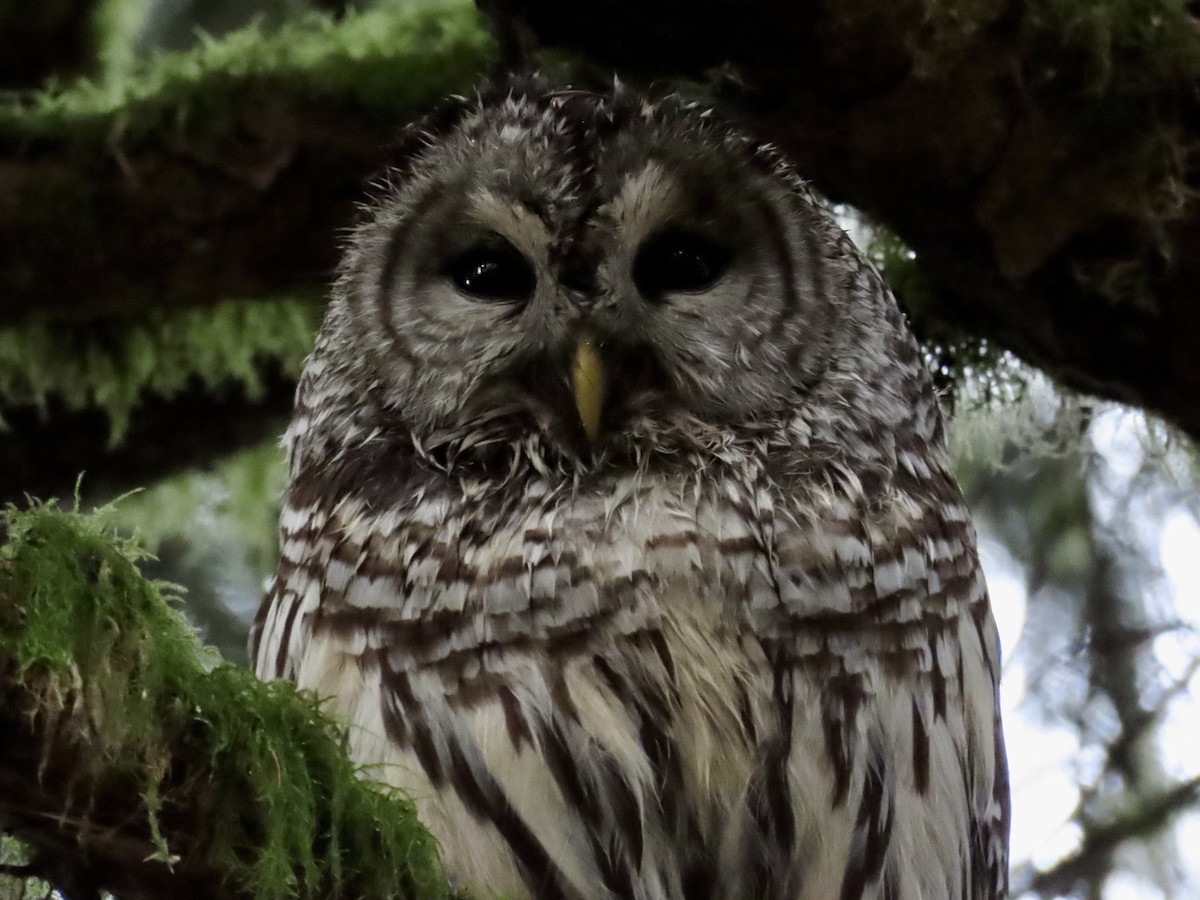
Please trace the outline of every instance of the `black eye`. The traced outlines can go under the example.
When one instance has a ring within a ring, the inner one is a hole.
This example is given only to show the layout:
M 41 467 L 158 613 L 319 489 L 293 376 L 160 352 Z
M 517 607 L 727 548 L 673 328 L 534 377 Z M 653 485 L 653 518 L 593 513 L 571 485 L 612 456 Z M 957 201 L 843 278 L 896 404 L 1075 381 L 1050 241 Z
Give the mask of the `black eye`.
M 652 237 L 643 244 L 634 262 L 632 274 L 635 284 L 643 295 L 652 299 L 667 293 L 701 291 L 713 285 L 723 274 L 729 259 L 729 253 L 701 236 L 685 232 L 667 231 Z
M 524 256 L 506 241 L 496 240 L 478 244 L 449 260 L 445 270 L 446 274 L 460 290 L 477 298 L 489 300 L 524 300 L 531 296 L 536 285 L 536 277 L 532 266 Z

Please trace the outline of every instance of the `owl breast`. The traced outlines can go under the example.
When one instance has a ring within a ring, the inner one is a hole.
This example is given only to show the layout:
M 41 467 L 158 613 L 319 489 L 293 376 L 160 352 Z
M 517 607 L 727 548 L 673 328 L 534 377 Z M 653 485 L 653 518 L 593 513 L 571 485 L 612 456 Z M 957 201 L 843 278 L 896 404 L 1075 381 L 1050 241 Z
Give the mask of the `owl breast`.
M 990 621 L 971 614 L 986 597 L 971 565 L 966 519 L 914 534 L 912 524 L 927 512 L 917 498 L 869 511 L 839 491 L 793 485 L 786 492 L 748 457 L 679 467 L 688 477 L 622 471 L 587 481 L 528 478 L 515 507 L 483 482 L 426 484 L 407 506 L 377 513 L 368 497 L 293 506 L 284 515 L 284 558 L 262 628 L 278 652 L 260 652 L 260 676 L 288 676 L 328 697 L 349 723 L 353 753 L 379 777 L 408 791 L 439 843 L 456 884 L 478 896 L 681 898 L 982 897 L 985 873 L 963 868 L 983 850 L 970 844 L 996 787 L 988 773 L 964 785 L 963 754 L 978 753 L 996 769 Z

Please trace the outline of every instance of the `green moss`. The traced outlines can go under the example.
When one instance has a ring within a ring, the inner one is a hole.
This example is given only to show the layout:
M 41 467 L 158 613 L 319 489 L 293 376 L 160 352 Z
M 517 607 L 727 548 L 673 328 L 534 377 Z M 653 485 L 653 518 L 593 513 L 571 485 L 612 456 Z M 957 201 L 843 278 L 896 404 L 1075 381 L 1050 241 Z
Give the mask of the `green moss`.
M 212 662 L 171 604 L 170 588 L 144 579 L 138 571 L 139 547 L 115 537 L 99 519 L 41 506 L 25 511 L 9 510 L 4 517 L 10 540 L 0 551 L 0 594 L 11 601 L 0 605 L 0 650 L 15 661 L 20 676 L 36 691 L 49 714 L 60 713 L 80 730 L 94 778 L 116 772 L 137 778 L 143 786 L 147 824 L 156 830 L 156 809 L 183 798 L 199 830 L 196 852 L 223 870 L 251 895 L 261 898 L 350 896 L 363 897 L 440 897 L 446 890 L 434 842 L 416 820 L 412 804 L 363 782 L 346 754 L 344 733 L 322 713 L 316 700 L 299 694 L 288 683 L 259 683 L 247 670 Z M 172 849 L 160 835 L 159 855 L 169 860 Z M 187 769 L 180 771 L 179 749 L 187 752 Z M 87 716 L 73 714 L 82 700 Z
M 112 67 L 114 74 L 103 81 L 81 82 L 65 90 L 40 93 L 31 102 L 0 107 L 0 134 L 19 140 L 57 138 L 81 143 L 130 138 L 170 128 L 191 117 L 221 117 L 249 87 L 269 87 L 279 95 L 312 100 L 335 97 L 390 121 L 473 81 L 492 56 L 492 45 L 469 0 L 425 0 L 383 10 L 350 14 L 337 24 L 317 14 L 302 17 L 266 35 L 257 26 L 239 30 L 218 40 L 205 40 L 196 51 L 163 55 L 137 66 L 130 62 Z
M 112 423 L 112 440 L 118 442 L 144 390 L 170 397 L 197 381 L 210 387 L 233 383 L 241 385 L 252 399 L 261 394 L 260 366 L 272 360 L 286 375 L 297 376 L 319 325 L 324 305 L 316 299 L 224 303 L 209 309 L 155 311 L 141 318 L 70 325 L 32 322 L 0 330 L 0 397 L 6 405 L 41 404 L 53 396 L 71 409 L 99 406 L 108 412 Z
M 0 834 L 0 900 L 28 900 L 32 898 L 52 896 L 50 886 L 39 879 L 21 877 L 14 874 L 4 874 L 4 871 L 16 871 L 28 864 L 30 855 L 27 847 L 17 840 Z M 2 867 L 15 867 L 11 870 L 3 870 Z

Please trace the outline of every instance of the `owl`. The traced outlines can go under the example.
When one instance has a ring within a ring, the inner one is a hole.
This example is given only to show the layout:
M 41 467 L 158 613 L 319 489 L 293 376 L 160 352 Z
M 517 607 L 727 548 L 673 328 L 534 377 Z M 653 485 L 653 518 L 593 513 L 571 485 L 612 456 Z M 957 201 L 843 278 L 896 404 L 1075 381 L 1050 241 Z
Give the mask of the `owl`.
M 453 886 L 474 896 L 568 900 L 990 900 L 1007 894 L 1008 786 L 997 695 L 1001 656 L 967 509 L 949 470 L 938 403 L 922 356 L 885 284 L 773 145 L 685 99 L 571 89 L 527 78 L 447 102 L 407 130 L 347 244 L 322 330 L 304 368 L 286 440 L 291 477 L 281 521 L 281 560 L 252 636 L 260 678 L 288 678 L 324 697 L 349 727 L 351 753 L 373 776 L 408 792 L 440 846 Z

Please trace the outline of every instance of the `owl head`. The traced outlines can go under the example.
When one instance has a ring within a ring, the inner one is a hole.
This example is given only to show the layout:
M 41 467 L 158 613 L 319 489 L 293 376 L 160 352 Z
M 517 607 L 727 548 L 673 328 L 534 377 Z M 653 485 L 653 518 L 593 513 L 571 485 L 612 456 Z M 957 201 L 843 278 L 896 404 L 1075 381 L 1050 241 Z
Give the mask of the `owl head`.
M 561 88 L 535 80 L 510 83 L 473 98 L 455 98 L 403 133 L 397 164 L 384 175 L 347 245 L 326 323 L 303 378 L 291 435 L 294 455 L 319 446 L 325 453 L 384 436 L 478 452 L 532 438 L 570 459 L 594 461 L 655 434 L 688 434 L 708 440 L 777 427 L 781 417 L 826 414 L 834 421 L 850 407 L 876 405 L 884 393 L 911 419 L 913 388 L 889 371 L 898 363 L 924 370 L 893 302 L 875 274 L 780 154 L 706 109 L 671 96 L 652 101 L 619 88 L 607 93 Z

